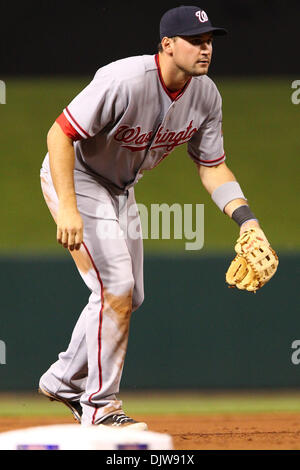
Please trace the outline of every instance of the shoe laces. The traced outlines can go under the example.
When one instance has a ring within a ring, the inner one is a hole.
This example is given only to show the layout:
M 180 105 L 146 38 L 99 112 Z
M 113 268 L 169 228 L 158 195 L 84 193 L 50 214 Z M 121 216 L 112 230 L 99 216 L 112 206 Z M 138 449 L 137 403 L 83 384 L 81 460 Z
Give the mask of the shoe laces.
M 122 424 L 127 422 L 131 422 L 134 421 L 133 419 L 129 417 L 124 414 L 120 414 L 116 415 L 116 414 L 112 416 L 112 419 L 118 424 Z

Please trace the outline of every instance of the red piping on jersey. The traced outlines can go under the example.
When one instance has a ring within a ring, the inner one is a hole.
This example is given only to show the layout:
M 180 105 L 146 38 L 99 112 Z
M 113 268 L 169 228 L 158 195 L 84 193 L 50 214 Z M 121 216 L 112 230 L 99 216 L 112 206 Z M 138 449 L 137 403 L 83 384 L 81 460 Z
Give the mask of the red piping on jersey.
M 225 156 L 225 152 L 222 156 L 217 159 L 213 160 L 204 160 L 198 159 L 201 163 L 212 164 L 210 163 L 215 163 L 221 161 Z
M 192 77 L 190 78 L 183 88 L 176 92 L 171 92 L 166 86 L 162 77 L 159 60 L 159 56 L 157 53 L 155 56 L 155 60 L 157 67 L 158 75 L 163 88 L 169 97 L 172 101 L 177 101 L 182 95 L 186 90 L 191 81 Z
M 66 117 L 64 113 L 61 113 L 56 120 L 56 121 L 60 126 L 63 132 L 73 141 L 82 140 L 84 137 L 77 131 Z
M 67 113 L 79 129 L 83 132 L 85 136 L 90 138 L 91 137 L 78 123 L 74 118 L 67 107 L 66 110 Z
M 103 283 L 100 276 L 98 269 L 97 269 L 93 259 L 87 247 L 83 241 L 83 245 L 91 261 L 97 276 L 98 280 L 100 284 L 101 292 L 101 306 L 99 314 L 99 318 L 98 339 L 98 359 L 99 381 L 99 390 L 90 395 L 89 400 L 90 404 L 94 395 L 95 395 L 101 391 L 102 385 L 102 377 L 101 354 L 101 335 L 102 331 L 103 311 L 104 306 L 103 287 Z M 95 424 L 95 419 L 98 408 L 95 408 L 95 410 L 93 414 L 92 423 L 93 424 Z

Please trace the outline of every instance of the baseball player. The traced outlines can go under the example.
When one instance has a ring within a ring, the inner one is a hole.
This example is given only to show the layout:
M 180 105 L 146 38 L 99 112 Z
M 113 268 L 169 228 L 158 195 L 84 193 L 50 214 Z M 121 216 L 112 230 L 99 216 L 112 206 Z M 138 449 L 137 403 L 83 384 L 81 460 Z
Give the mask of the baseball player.
M 204 186 L 220 209 L 241 226 L 236 250 L 237 254 L 227 273 L 227 282 L 233 286 L 255 292 L 274 274 L 278 261 L 232 172 L 226 165 L 223 145 L 221 97 L 214 83 L 207 75 L 212 57 L 213 36 L 226 34 L 225 29 L 213 27 L 207 15 L 200 7 L 182 6 L 165 12 L 160 23 L 160 42 L 158 54 L 125 58 L 100 68 L 89 85 L 65 108 L 48 133 L 48 151 L 41 168 L 41 181 L 44 197 L 57 225 L 57 239 L 71 254 L 84 281 L 90 290 L 89 300 L 79 317 L 66 351 L 59 354 L 58 359 L 41 377 L 39 385 L 41 393 L 68 406 L 77 420 L 85 425 L 126 426 L 143 430 L 147 429 L 146 423 L 137 422 L 126 415 L 117 396 L 126 352 L 131 314 L 143 303 L 143 250 L 139 216 L 134 196 L 134 187 L 145 171 L 154 168 L 178 146 L 187 143 L 188 153 L 195 163 Z M 134 225 L 139 236 L 129 237 L 123 223 L 125 219 Z M 259 266 L 254 263 L 258 252 L 260 257 Z

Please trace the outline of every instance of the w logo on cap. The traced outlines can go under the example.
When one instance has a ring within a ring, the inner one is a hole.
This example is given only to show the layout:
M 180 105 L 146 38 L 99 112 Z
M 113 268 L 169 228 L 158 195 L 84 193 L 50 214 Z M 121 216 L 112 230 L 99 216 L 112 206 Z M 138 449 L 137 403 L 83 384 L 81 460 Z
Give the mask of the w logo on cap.
M 196 12 L 195 15 L 199 20 L 202 23 L 206 22 L 207 20 L 208 22 L 208 17 L 204 10 L 200 10 Z

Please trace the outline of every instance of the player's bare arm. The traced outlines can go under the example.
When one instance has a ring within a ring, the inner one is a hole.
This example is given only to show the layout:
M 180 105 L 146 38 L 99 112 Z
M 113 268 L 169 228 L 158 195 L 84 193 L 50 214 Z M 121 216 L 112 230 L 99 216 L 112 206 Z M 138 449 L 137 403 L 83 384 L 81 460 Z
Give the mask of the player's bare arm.
M 247 200 L 239 196 L 244 196 L 238 184 L 234 175 L 224 162 L 219 165 L 210 167 L 198 165 L 199 176 L 205 188 L 219 207 L 226 214 L 240 225 L 240 236 L 236 242 L 235 249 L 237 254 L 227 270 L 226 276 L 226 280 L 230 287 L 256 292 L 260 288 L 275 274 L 278 264 L 278 258 L 275 252 L 271 247 L 257 220 L 247 204 Z
M 224 161 L 220 165 L 209 167 L 202 165 L 198 165 L 199 176 L 200 176 L 203 185 L 210 195 L 219 187 L 225 183 L 230 182 L 236 182 L 236 178 L 232 172 L 228 167 Z M 247 201 L 241 198 L 237 198 L 227 203 L 223 211 L 230 217 L 232 217 L 233 212 L 238 208 L 243 205 L 247 205 Z M 259 227 L 259 224 L 257 220 L 249 220 L 242 225 L 240 229 L 240 234 L 252 227 Z
M 63 132 L 58 124 L 54 123 L 48 133 L 47 142 L 49 153 L 50 169 L 53 182 L 59 201 L 59 205 L 57 217 L 57 241 L 65 247 L 73 251 L 74 249 L 79 250 L 81 244 L 83 240 L 83 222 L 80 214 L 77 208 L 73 174 L 74 170 L 74 160 L 75 158 L 73 144 L 72 140 L 67 136 Z

